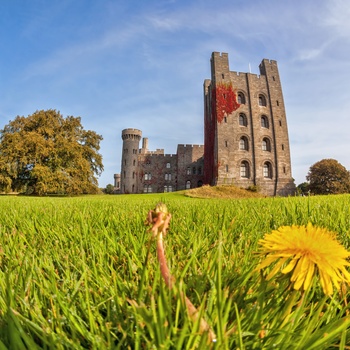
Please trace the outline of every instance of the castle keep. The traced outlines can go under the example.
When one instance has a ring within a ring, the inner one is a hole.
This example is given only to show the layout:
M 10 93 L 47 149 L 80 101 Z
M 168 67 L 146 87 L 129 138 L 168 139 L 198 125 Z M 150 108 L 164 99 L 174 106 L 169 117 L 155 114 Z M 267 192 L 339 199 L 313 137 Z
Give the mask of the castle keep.
M 211 79 L 204 80 L 204 145 L 178 145 L 176 154 L 164 154 L 164 150 L 148 151 L 148 138 L 142 138 L 142 131 L 135 129 L 126 129 L 122 131 L 123 145 L 121 167 L 121 173 L 115 175 L 115 188 L 123 193 L 169 192 L 198 187 L 207 184 L 211 185 L 232 184 L 242 188 L 257 187 L 263 193 L 270 196 L 278 195 L 282 196 L 294 194 L 295 188 L 291 173 L 291 165 L 287 122 L 280 79 L 276 61 L 264 59 L 259 66 L 260 75 L 229 71 L 228 54 L 213 52 L 211 59 Z M 142 140 L 142 147 L 138 146 Z

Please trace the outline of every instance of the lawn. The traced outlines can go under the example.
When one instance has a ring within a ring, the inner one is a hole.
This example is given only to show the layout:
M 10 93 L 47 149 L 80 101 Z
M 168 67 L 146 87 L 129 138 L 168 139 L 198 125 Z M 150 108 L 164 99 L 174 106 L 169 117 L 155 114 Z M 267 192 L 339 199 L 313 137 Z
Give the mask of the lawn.
M 53 198 L 0 196 L 0 349 L 267 349 L 350 349 L 350 336 L 347 331 L 350 325 L 348 301 L 350 297 L 348 286 L 343 284 L 330 295 L 325 295 L 316 273 L 308 290 L 294 290 L 288 274 L 277 273 L 270 281 L 265 278 L 270 270 L 256 271 L 257 267 L 264 257 L 260 252 L 259 239 L 282 226 L 312 224 L 336 233 L 337 240 L 350 252 L 350 195 L 277 198 L 217 199 L 189 198 L 180 193 L 161 194 L 77 197 L 73 198 Z M 168 233 L 163 239 L 167 264 L 175 280 L 173 288 L 168 288 L 160 272 L 155 241 L 145 222 L 148 213 L 159 202 L 165 203 L 172 216 Z M 205 320 L 215 335 L 215 341 L 208 342 L 208 333 L 201 331 L 200 320 Z M 185 295 L 198 310 L 197 321 L 189 315 L 185 300 Z

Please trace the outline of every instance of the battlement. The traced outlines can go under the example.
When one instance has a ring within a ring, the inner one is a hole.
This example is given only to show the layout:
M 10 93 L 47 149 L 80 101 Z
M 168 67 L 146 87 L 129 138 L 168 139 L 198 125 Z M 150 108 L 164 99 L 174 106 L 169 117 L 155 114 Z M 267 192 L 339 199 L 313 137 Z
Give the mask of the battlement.
M 145 154 L 150 155 L 164 155 L 164 149 L 156 149 L 155 151 L 150 151 L 148 149 L 146 153 L 145 151 Z
M 142 135 L 142 131 L 138 129 L 130 128 L 122 130 L 122 139 L 125 140 L 141 140 Z
M 228 59 L 228 53 L 213 52 L 212 55 L 213 58 L 223 58 Z
M 178 148 L 190 148 L 194 149 L 195 148 L 204 148 L 204 145 L 187 144 L 178 144 Z
M 175 154 L 171 154 L 157 153 L 157 151 L 150 151 L 145 155 L 152 157 L 150 158 L 154 157 L 158 157 L 161 156 L 165 158 L 166 157 L 174 157 L 178 156 Z M 159 150 L 162 151 L 164 152 L 164 150 Z

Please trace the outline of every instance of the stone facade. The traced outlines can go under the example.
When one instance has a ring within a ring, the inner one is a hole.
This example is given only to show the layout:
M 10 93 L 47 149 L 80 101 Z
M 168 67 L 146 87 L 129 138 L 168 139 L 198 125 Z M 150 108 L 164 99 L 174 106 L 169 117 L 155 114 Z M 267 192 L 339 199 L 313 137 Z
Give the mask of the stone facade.
M 139 145 L 142 134 L 139 129 L 126 129 L 122 131 L 123 146 L 121 174 L 115 174 L 115 185 L 120 184 L 119 193 L 165 192 L 197 187 L 203 184 L 217 185 L 222 184 L 232 184 L 242 188 L 257 187 L 263 193 L 270 196 L 278 195 L 282 196 L 294 194 L 295 186 L 291 173 L 291 165 L 287 122 L 280 79 L 276 61 L 264 59 L 259 66 L 260 75 L 229 71 L 228 54 L 213 52 L 211 59 L 211 79 L 204 80 L 204 145 L 178 145 L 176 154 L 164 154 L 164 150 L 148 151 L 148 138 L 143 139 L 141 149 Z

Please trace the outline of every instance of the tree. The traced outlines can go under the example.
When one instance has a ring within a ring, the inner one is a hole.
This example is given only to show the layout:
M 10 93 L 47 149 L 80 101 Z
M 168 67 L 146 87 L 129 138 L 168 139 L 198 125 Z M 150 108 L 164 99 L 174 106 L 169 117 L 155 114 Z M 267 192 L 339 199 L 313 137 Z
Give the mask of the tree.
M 309 183 L 305 182 L 302 183 L 297 186 L 297 191 L 299 194 L 306 195 L 309 193 L 310 186 Z
M 113 194 L 114 192 L 114 186 L 112 184 L 108 184 L 105 189 L 104 192 L 107 194 Z
M 100 175 L 103 170 L 102 156 L 98 153 L 102 137 L 93 131 L 85 131 L 82 126 L 80 117 L 69 116 L 65 119 L 58 111 L 50 109 L 37 111 L 28 117 L 18 116 L 0 131 L 0 190 L 5 191 L 10 190 L 30 194 L 42 195 L 49 194 L 72 194 L 95 193 L 99 191 L 96 175 Z
M 350 193 L 350 176 L 348 170 L 342 165 L 337 161 L 333 159 L 324 159 L 311 166 L 307 176 L 307 180 L 309 181 L 310 191 L 315 194 L 331 194 Z

